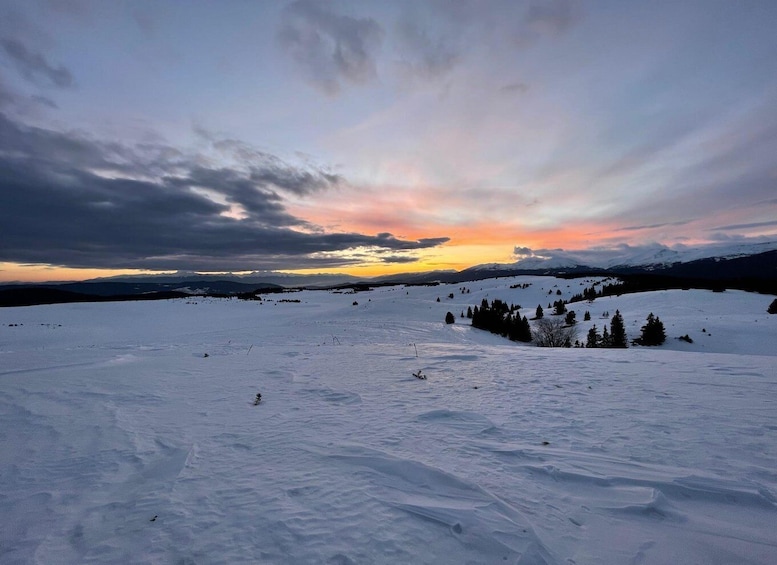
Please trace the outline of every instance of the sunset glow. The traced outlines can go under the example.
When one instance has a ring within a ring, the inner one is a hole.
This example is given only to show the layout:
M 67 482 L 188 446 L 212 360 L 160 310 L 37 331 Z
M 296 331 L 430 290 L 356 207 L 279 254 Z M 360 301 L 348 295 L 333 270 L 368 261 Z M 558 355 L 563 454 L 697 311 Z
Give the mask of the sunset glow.
M 10 0 L 0 10 L 0 281 L 79 280 L 92 277 L 157 272 L 337 272 L 365 276 L 515 262 L 515 248 L 579 250 L 649 245 L 680 246 L 777 239 L 777 40 L 773 30 L 777 7 L 773 2 L 692 1 L 667 4 L 546 0 L 474 2 L 355 2 L 348 0 L 193 3 L 48 2 Z

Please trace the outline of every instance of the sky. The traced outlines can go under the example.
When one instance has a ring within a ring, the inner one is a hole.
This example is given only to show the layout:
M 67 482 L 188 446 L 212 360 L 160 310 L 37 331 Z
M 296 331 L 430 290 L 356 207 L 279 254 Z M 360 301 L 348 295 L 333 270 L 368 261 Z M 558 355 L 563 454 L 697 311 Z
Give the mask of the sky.
M 555 249 L 598 251 L 775 240 L 777 226 L 777 2 L 697 0 L 636 2 L 559 0 L 225 1 L 0 0 L 0 281 L 81 279 L 123 273 L 186 271 L 209 272 L 339 272 L 367 276 L 396 272 L 455 269 L 491 262 L 507 263 Z

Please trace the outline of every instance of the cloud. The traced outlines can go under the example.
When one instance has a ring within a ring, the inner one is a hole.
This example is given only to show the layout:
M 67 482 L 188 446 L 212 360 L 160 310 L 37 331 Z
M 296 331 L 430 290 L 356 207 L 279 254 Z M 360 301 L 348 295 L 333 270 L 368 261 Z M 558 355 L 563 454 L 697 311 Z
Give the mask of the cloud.
M 452 42 L 441 36 L 433 38 L 429 30 L 421 27 L 416 19 L 406 16 L 399 21 L 396 27 L 397 36 L 405 56 L 400 66 L 407 75 L 424 80 L 433 80 L 446 75 L 453 69 L 461 57 Z
M 773 221 L 768 221 L 748 223 L 714 227 L 709 229 L 711 231 L 735 230 L 756 228 L 765 227 L 777 226 L 777 220 Z
M 526 17 L 526 21 L 533 29 L 542 33 L 555 34 L 559 34 L 566 31 L 581 19 L 581 15 L 578 3 L 573 0 L 545 0 L 532 4 L 529 8 Z
M 276 156 L 259 150 L 241 140 L 229 139 L 221 139 L 210 132 L 201 128 L 195 128 L 195 132 L 202 138 L 209 142 L 213 149 L 218 152 L 220 156 L 228 158 L 232 162 L 234 167 L 245 169 L 251 182 L 261 186 L 274 187 L 282 191 L 301 196 L 336 187 L 345 182 L 341 176 L 314 164 L 308 158 L 305 166 L 300 165 L 292 166 Z
M 345 84 L 361 85 L 372 81 L 377 76 L 375 57 L 381 46 L 384 34 L 383 28 L 372 18 L 356 18 L 337 14 L 329 10 L 326 4 L 309 0 L 297 0 L 285 8 L 283 22 L 278 34 L 278 40 L 313 85 L 330 95 L 336 95 Z
M 53 100 L 45 96 L 37 95 L 27 95 L 19 92 L 2 81 L 4 77 L 0 76 L 0 111 L 4 111 L 18 115 L 37 115 L 39 111 L 44 109 L 55 110 L 60 107 Z
M 639 231 L 651 229 L 656 229 L 664 227 L 673 226 L 679 226 L 688 224 L 691 220 L 682 220 L 684 221 L 668 222 L 643 225 L 629 226 L 611 229 L 613 230 L 609 230 L 613 232 L 628 231 Z
M 411 256 L 413 251 L 434 247 L 449 241 L 447 237 L 407 240 L 389 234 L 329 233 L 286 211 L 283 191 L 304 194 L 321 188 L 330 180 L 312 171 L 287 164 L 264 170 L 206 166 L 208 160 L 163 146 L 129 147 L 114 143 L 103 143 L 74 134 L 24 126 L 0 114 L 0 225 L 4 226 L 0 246 L 0 261 L 50 264 L 73 267 L 206 270 L 217 271 L 333 267 L 365 261 L 348 255 L 353 250 L 364 250 L 375 261 L 379 251 Z
M 0 41 L 0 45 L 23 77 L 32 82 L 41 82 L 63 88 L 73 87 L 74 81 L 71 72 L 63 66 L 55 66 L 49 63 L 42 54 L 30 50 L 21 42 L 15 39 L 4 38 Z
M 18 96 L 10 89 L 6 86 L 2 80 L 2 76 L 0 74 L 0 109 L 16 104 L 18 100 Z
M 605 247 L 594 247 L 586 249 L 566 250 L 558 248 L 533 250 L 526 248 L 516 248 L 515 253 L 520 259 L 517 264 L 525 268 L 562 267 L 572 265 L 585 265 L 591 267 L 610 267 L 627 264 L 644 264 L 671 261 L 678 257 L 677 246 L 672 248 L 656 243 L 636 246 L 624 244 Z M 519 250 L 527 253 L 518 253 Z
M 151 39 L 155 37 L 156 33 L 156 24 L 150 13 L 137 7 L 132 13 L 132 16 L 138 27 L 142 32 L 146 38 Z
M 30 98 L 32 101 L 40 105 L 45 106 L 51 109 L 58 109 L 58 105 L 54 101 L 49 98 L 43 96 L 37 95 L 32 95 Z
M 522 82 L 516 82 L 514 83 L 506 84 L 500 88 L 500 92 L 511 94 L 516 93 L 521 94 L 526 93 L 529 89 L 529 84 Z
M 381 256 L 380 261 L 384 263 L 395 264 L 406 264 L 413 263 L 418 261 L 418 257 L 408 256 L 403 256 L 392 255 L 388 256 Z

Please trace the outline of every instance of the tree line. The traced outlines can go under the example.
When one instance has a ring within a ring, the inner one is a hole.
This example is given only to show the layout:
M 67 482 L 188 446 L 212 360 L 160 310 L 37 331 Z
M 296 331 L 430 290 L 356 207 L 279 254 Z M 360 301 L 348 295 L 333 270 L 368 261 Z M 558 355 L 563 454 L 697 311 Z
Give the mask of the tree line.
M 533 330 L 528 317 L 520 315 L 521 306 L 507 303 L 499 299 L 494 299 L 490 303 L 484 298 L 479 306 L 469 307 L 466 314 L 473 327 L 488 331 L 514 341 L 529 343 L 534 342 L 539 346 L 550 347 L 624 348 L 629 346 L 623 318 L 618 309 L 610 320 L 609 327 L 605 324 L 600 332 L 595 324 L 589 330 L 584 343 L 577 340 L 576 316 L 574 311 L 567 311 L 563 302 L 558 300 L 554 307 L 555 317 L 546 318 L 541 305 L 537 306 L 533 320 L 535 324 Z M 665 343 L 666 335 L 663 323 L 651 311 L 641 329 L 641 335 L 631 343 L 648 347 Z M 446 316 L 446 323 L 453 323 L 453 315 L 449 312 Z M 584 320 L 590 320 L 590 313 L 586 310 Z M 561 314 L 566 314 L 562 321 Z

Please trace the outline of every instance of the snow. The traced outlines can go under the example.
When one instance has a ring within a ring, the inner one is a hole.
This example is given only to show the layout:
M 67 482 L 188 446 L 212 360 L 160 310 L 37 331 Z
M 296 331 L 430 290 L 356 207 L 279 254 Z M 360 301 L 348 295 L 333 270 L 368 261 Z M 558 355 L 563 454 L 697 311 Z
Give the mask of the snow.
M 0 563 L 519 563 L 523 564 L 666 563 L 776 563 L 777 559 L 777 350 L 777 316 L 765 314 L 773 297 L 742 292 L 674 291 L 628 295 L 575 304 L 582 339 L 604 311 L 621 310 L 632 339 L 651 310 L 664 321 L 669 338 L 663 347 L 620 350 L 543 349 L 511 342 L 470 327 L 458 315 L 484 298 L 520 303 L 524 312 L 576 293 L 592 281 L 518 277 L 432 287 L 388 287 L 355 294 L 312 291 L 267 296 L 264 303 L 221 299 L 55 305 L 0 310 Z M 454 326 L 442 323 L 447 310 L 458 316 Z M 529 289 L 509 289 L 516 282 L 531 282 Z M 689 333 L 692 345 L 674 338 Z M 592 322 L 581 322 L 587 308 Z M 428 380 L 412 377 L 420 369 Z
M 517 262 L 507 265 L 497 265 L 493 264 L 475 267 L 476 269 L 491 270 L 500 268 L 533 269 L 560 269 L 581 266 L 607 269 L 628 266 L 665 266 L 710 258 L 731 258 L 757 254 L 777 250 L 777 239 L 771 236 L 749 240 L 736 240 L 696 246 L 676 245 L 671 247 L 657 243 L 634 246 L 623 244 L 612 247 L 598 247 L 577 250 L 549 249 L 532 250 L 525 248 L 517 248 L 516 252 L 521 252 L 521 257 Z

